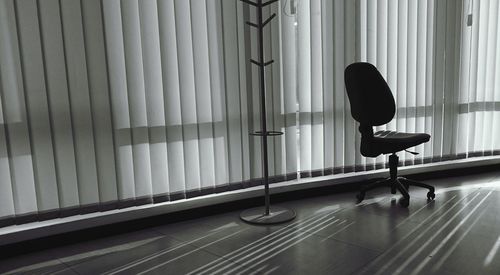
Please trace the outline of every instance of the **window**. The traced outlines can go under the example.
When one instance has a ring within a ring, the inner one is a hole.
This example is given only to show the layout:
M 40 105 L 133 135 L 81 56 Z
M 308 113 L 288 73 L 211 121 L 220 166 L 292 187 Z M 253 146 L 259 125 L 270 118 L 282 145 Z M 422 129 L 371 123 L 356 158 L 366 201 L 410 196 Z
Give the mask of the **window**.
M 0 224 L 4 225 L 186 198 L 257 185 L 261 176 L 260 141 L 247 134 L 259 129 L 258 72 L 248 59 L 257 54 L 256 35 L 244 22 L 255 17 L 255 11 L 234 0 L 106 0 L 24 1 L 0 0 Z M 351 118 L 343 80 L 344 67 L 355 61 L 367 61 L 375 64 L 386 78 L 396 98 L 397 114 L 392 122 L 376 129 L 431 133 L 432 141 L 416 148 L 418 156 L 400 155 L 406 165 L 500 153 L 499 127 L 500 67 L 500 6 L 498 1 L 406 0 L 287 0 L 270 6 L 265 15 L 276 12 L 278 16 L 266 31 L 265 60 L 275 59 L 272 69 L 266 71 L 269 127 L 286 133 L 270 142 L 270 173 L 274 182 L 304 177 L 385 168 L 385 156 L 367 160 L 359 154 L 359 134 L 355 121 Z

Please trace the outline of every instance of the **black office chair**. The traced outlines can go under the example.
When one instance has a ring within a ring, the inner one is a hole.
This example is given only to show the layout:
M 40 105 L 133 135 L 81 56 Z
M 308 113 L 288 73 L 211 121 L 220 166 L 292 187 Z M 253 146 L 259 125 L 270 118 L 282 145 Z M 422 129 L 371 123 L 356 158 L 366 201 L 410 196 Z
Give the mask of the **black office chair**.
M 426 197 L 432 201 L 435 197 L 435 188 L 432 186 L 397 176 L 397 170 L 399 159 L 396 153 L 429 141 L 430 135 L 423 133 L 404 133 L 392 131 L 380 131 L 373 133 L 372 127 L 382 125 L 391 121 L 395 114 L 396 108 L 394 99 L 391 90 L 386 82 L 375 66 L 371 64 L 362 62 L 349 65 L 345 70 L 345 84 L 351 108 L 351 113 L 354 119 L 360 123 L 359 130 L 361 134 L 361 154 L 366 157 L 376 157 L 382 154 L 391 154 L 389 158 L 390 178 L 378 181 L 363 187 L 357 197 L 359 203 L 364 199 L 366 191 L 382 186 L 391 187 L 391 194 L 395 194 L 397 189 L 402 193 L 403 197 L 399 201 L 401 206 L 408 207 L 410 197 L 408 192 L 409 186 L 417 186 L 429 189 Z

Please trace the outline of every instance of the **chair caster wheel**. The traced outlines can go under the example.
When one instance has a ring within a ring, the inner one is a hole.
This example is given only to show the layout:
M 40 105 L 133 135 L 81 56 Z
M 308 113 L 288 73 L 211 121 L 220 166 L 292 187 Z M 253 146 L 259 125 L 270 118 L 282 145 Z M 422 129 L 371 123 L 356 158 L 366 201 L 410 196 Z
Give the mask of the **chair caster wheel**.
M 360 193 L 356 195 L 356 197 L 358 201 L 358 203 L 364 200 L 365 196 L 365 193 Z
M 400 199 L 399 202 L 400 206 L 405 207 L 403 208 L 407 208 L 409 205 L 409 198 L 406 198 L 404 197 Z
M 435 193 L 434 192 L 430 192 L 430 190 L 427 194 L 427 199 L 430 200 L 434 200 L 435 198 Z

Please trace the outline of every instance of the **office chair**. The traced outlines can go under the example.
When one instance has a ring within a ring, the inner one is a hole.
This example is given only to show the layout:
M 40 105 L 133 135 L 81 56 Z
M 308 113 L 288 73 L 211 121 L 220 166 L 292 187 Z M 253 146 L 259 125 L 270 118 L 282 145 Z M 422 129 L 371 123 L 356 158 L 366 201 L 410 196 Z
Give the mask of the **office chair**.
M 366 157 L 376 157 L 382 154 L 390 154 L 389 161 L 390 173 L 390 177 L 370 184 L 362 188 L 357 197 L 359 203 L 363 200 L 367 191 L 379 187 L 383 186 L 391 188 L 391 193 L 395 195 L 396 189 L 400 191 L 403 196 L 399 201 L 400 205 L 404 207 L 408 207 L 410 197 L 408 192 L 409 186 L 416 186 L 429 189 L 427 196 L 428 200 L 432 200 L 435 198 L 434 187 L 423 183 L 397 176 L 397 171 L 399 159 L 396 153 L 429 141 L 430 135 L 423 133 L 405 133 L 393 131 L 379 131 L 374 133 L 372 127 L 382 125 L 391 121 L 395 114 L 396 108 L 394 99 L 391 90 L 386 82 L 375 66 L 371 64 L 359 62 L 349 65 L 345 70 L 345 84 L 351 108 L 351 113 L 354 119 L 360 124 L 359 129 L 361 136 L 361 154 Z

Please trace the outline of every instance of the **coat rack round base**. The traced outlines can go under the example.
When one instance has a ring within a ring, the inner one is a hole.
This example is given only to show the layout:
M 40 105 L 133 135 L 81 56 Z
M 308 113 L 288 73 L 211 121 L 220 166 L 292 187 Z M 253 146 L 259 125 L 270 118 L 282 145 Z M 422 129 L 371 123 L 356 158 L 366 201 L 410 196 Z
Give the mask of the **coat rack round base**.
M 263 207 L 258 207 L 245 210 L 240 214 L 240 218 L 246 222 L 253 224 L 258 224 L 265 225 L 282 223 L 287 222 L 294 219 L 296 215 L 295 211 L 285 208 L 277 206 L 270 206 L 269 213 L 270 214 L 266 215 L 266 206 L 261 206 Z

